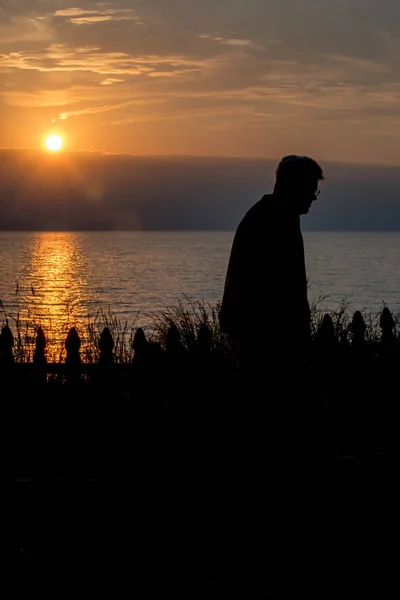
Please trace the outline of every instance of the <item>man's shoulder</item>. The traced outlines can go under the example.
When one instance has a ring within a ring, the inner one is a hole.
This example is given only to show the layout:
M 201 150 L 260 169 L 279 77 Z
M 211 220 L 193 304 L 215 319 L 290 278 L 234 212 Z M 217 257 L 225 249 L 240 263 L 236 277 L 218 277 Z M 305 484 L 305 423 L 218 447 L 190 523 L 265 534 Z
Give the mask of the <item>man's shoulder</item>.
M 265 194 L 263 197 L 254 204 L 250 208 L 247 212 L 247 214 L 256 214 L 260 212 L 267 211 L 271 210 L 274 204 L 274 198 L 273 194 Z
M 243 224 L 253 222 L 260 223 L 259 219 L 263 219 L 267 215 L 273 210 L 274 203 L 272 194 L 265 194 L 263 197 L 250 207 L 244 216 L 242 220 Z

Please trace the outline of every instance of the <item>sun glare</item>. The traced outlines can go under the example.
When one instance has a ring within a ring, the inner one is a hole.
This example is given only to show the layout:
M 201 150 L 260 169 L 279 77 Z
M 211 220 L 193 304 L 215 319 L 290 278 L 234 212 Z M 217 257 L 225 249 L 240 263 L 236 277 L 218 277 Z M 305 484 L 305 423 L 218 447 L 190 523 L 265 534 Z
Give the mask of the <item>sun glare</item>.
M 61 137 L 57 135 L 50 135 L 46 140 L 46 145 L 47 149 L 53 152 L 59 151 L 62 147 L 63 145 L 63 141 Z

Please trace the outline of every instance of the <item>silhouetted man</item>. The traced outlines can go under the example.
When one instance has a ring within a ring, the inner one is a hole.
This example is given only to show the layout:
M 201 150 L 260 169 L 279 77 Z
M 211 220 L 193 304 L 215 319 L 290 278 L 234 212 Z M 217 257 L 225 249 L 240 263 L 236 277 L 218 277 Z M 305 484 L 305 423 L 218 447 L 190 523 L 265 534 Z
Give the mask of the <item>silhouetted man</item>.
M 273 193 L 266 195 L 250 208 L 238 226 L 233 243 L 227 273 L 220 315 L 221 332 L 228 333 L 237 348 L 240 371 L 243 376 L 253 382 L 261 376 L 276 373 L 276 369 L 283 369 L 286 377 L 291 377 L 291 369 L 305 364 L 310 332 L 310 312 L 307 294 L 307 284 L 303 240 L 300 225 L 300 215 L 306 214 L 319 194 L 318 182 L 323 179 L 322 167 L 310 157 L 292 155 L 282 158 L 276 172 L 276 180 Z
M 295 530 L 304 517 L 298 506 L 302 491 L 297 475 L 304 482 L 304 468 L 311 466 L 313 475 L 325 470 L 330 451 L 321 440 L 326 433 L 322 403 L 312 394 L 307 367 L 310 338 L 310 310 L 307 294 L 307 282 L 303 241 L 300 225 L 300 215 L 306 214 L 319 194 L 318 185 L 323 178 L 323 171 L 319 164 L 309 157 L 291 155 L 284 157 L 278 165 L 273 193 L 266 195 L 248 210 L 237 229 L 231 250 L 220 314 L 220 329 L 231 337 L 237 351 L 240 379 L 234 436 L 230 446 L 235 457 L 233 481 L 243 493 L 236 507 L 235 521 L 238 541 L 229 552 L 236 567 L 231 572 L 242 570 L 245 581 L 261 579 L 260 585 L 281 586 L 295 564 L 299 562 L 299 555 L 292 561 L 285 550 L 294 548 Z
M 260 455 L 268 455 L 278 460 L 296 461 L 305 464 L 304 458 L 320 443 L 316 438 L 318 432 L 322 432 L 321 420 L 325 419 L 325 414 L 317 414 L 322 408 L 319 401 L 314 406 L 315 388 L 309 371 L 310 317 L 303 239 L 300 224 L 300 215 L 306 214 L 319 194 L 318 183 L 324 178 L 321 166 L 309 157 L 291 155 L 283 158 L 278 165 L 273 193 L 264 196 L 248 210 L 237 229 L 231 250 L 220 314 L 220 328 L 233 339 L 237 353 L 240 381 L 237 396 L 243 443 L 247 448 L 242 451 Z M 250 450 L 250 444 L 259 444 L 261 448 Z

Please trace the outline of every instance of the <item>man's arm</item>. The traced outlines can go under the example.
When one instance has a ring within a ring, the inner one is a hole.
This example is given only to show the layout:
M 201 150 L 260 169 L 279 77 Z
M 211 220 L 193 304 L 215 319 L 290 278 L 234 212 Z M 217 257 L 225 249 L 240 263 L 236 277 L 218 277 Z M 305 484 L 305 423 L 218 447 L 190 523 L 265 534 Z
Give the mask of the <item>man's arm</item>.
M 243 318 L 243 298 L 245 282 L 245 277 L 247 257 L 249 252 L 246 222 L 243 220 L 239 225 L 236 231 L 232 245 L 226 276 L 219 318 L 221 331 L 231 336 L 233 339 L 238 337 L 241 329 L 241 322 Z

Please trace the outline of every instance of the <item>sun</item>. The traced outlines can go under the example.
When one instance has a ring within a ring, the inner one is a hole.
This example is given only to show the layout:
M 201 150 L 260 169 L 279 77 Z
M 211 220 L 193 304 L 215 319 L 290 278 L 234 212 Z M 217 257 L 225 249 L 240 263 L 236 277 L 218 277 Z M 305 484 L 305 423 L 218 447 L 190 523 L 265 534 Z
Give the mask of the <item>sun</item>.
M 57 152 L 61 149 L 63 145 L 63 141 L 61 137 L 57 135 L 50 135 L 46 140 L 46 145 L 47 149 L 53 152 Z

